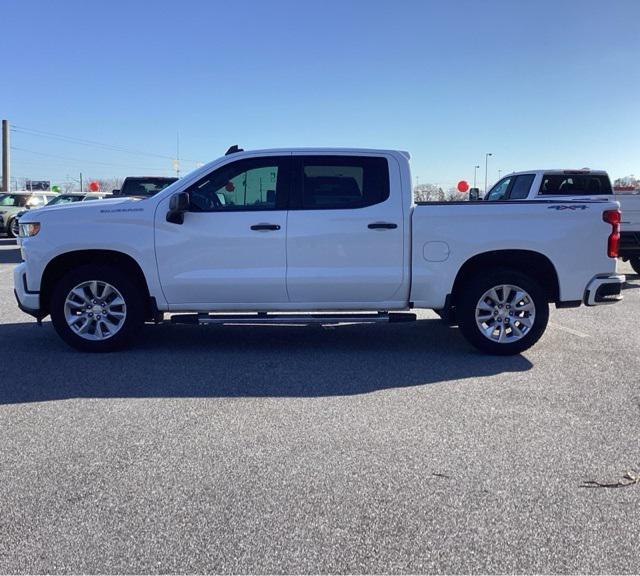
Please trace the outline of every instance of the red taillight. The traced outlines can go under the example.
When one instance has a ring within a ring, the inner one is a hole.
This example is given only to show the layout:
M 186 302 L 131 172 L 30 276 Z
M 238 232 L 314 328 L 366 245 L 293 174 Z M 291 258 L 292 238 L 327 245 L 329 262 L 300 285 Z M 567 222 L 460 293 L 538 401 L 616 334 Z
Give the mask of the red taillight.
M 620 228 L 621 214 L 620 210 L 606 210 L 603 214 L 603 220 L 612 225 L 612 230 L 608 238 L 608 248 L 607 253 L 610 258 L 618 258 L 620 235 Z

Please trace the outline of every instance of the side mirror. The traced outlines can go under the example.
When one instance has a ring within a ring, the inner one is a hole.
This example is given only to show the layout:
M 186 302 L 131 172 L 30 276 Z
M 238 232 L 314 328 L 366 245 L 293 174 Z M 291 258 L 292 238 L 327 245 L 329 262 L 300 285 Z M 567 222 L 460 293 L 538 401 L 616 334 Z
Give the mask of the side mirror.
M 190 203 L 189 196 L 187 192 L 175 193 L 170 199 L 169 208 L 166 217 L 167 222 L 178 224 L 184 224 L 184 213 L 188 211 Z
M 112 195 L 116 196 L 120 194 L 120 189 L 113 189 L 112 191 Z

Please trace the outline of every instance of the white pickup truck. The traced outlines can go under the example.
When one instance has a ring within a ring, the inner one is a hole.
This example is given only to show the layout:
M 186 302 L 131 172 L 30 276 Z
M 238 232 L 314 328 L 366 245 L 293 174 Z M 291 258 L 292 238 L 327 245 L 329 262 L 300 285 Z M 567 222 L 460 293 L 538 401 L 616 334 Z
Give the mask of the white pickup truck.
M 569 170 L 534 170 L 511 173 L 507 175 L 497 182 L 487 194 L 484 200 L 491 201 L 522 200 L 546 200 L 551 199 L 562 200 L 584 198 L 613 199 L 620 203 L 622 213 L 619 257 L 625 261 L 629 261 L 634 270 L 640 275 L 640 194 L 628 193 L 615 193 L 611 186 L 608 174 L 604 171 L 587 169 Z
M 144 322 L 159 322 L 170 312 L 172 322 L 205 324 L 274 323 L 284 324 L 404 321 L 416 319 L 409 309 L 430 308 L 460 327 L 466 338 L 480 350 L 498 354 L 517 354 L 534 344 L 546 329 L 550 302 L 560 308 L 620 301 L 624 277 L 615 273 L 620 214 L 618 202 L 606 200 L 507 202 L 414 203 L 408 152 L 353 149 L 287 149 L 244 152 L 233 146 L 227 155 L 195 171 L 155 195 L 141 200 L 115 199 L 42 209 L 25 215 L 20 222 L 20 239 L 23 261 L 14 271 L 15 292 L 20 308 L 40 320 L 50 313 L 56 331 L 68 344 L 85 351 L 111 351 L 131 342 Z

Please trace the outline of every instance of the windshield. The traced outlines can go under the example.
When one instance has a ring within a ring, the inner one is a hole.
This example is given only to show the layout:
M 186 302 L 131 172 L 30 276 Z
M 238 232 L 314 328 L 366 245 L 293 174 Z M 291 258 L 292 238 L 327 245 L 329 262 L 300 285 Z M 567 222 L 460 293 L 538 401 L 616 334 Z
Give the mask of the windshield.
M 78 195 L 64 195 L 64 194 L 55 197 L 48 202 L 47 206 L 59 204 L 63 204 L 68 203 L 77 202 L 82 200 L 82 196 Z
M 26 207 L 29 196 L 21 194 L 4 194 L 0 196 L 0 206 L 13 207 Z
M 164 189 L 177 180 L 172 178 L 140 178 L 132 179 L 130 178 L 125 181 L 121 191 L 121 195 L 128 196 L 143 196 L 148 197 L 154 195 Z

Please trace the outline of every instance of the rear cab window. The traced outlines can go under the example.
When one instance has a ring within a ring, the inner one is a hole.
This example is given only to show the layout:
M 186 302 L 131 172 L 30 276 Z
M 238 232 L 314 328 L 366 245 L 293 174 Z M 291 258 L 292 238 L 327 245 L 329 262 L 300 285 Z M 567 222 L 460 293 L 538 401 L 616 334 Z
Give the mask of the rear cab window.
M 580 196 L 585 195 L 612 195 L 612 187 L 608 175 L 604 174 L 576 173 L 563 173 L 559 174 L 545 174 L 542 179 L 539 191 L 539 195 L 549 196 L 554 195 L 561 196 L 576 195 Z

